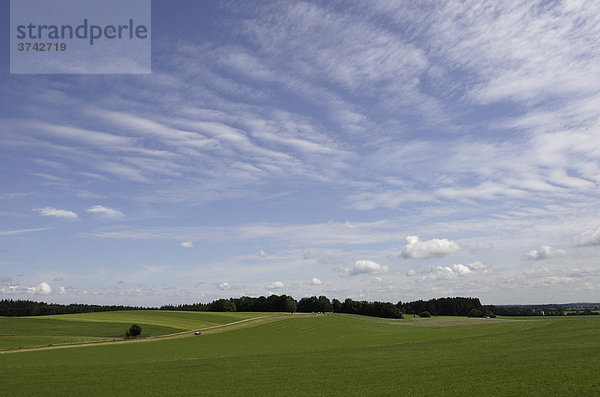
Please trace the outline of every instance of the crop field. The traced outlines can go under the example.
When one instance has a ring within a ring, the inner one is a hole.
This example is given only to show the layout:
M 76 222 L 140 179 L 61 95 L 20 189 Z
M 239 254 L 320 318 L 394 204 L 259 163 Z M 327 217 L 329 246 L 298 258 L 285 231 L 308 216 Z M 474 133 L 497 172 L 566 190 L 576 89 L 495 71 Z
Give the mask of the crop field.
M 262 315 L 258 313 L 209 313 L 189 312 L 151 311 L 122 311 L 45 316 L 27 317 L 0 317 L 0 350 L 86 342 L 102 340 L 121 340 L 129 327 L 135 322 L 143 328 L 143 336 L 157 336 L 198 329 L 237 321 Z
M 189 335 L 133 341 L 40 350 L 6 350 L 0 354 L 0 395 L 228 395 L 356 395 L 457 396 L 476 395 L 520 396 L 527 395 L 554 396 L 600 395 L 600 319 L 595 316 L 579 317 L 478 319 L 459 317 L 410 318 L 394 320 L 338 314 L 324 315 L 281 314 L 203 332 L 200 336 Z M 80 323 L 94 324 L 94 330 L 117 323 L 130 324 L 134 318 L 142 324 L 181 330 L 189 320 L 190 329 L 201 328 L 200 324 L 226 323 L 271 314 L 265 313 L 121 312 L 39 318 L 0 318 L 3 329 L 25 329 L 29 320 L 42 332 L 45 320 L 63 321 L 65 331 L 74 325 L 77 335 L 84 336 L 85 332 Z M 169 327 L 161 318 L 170 321 L 178 327 Z M 149 316 L 145 323 L 135 316 Z

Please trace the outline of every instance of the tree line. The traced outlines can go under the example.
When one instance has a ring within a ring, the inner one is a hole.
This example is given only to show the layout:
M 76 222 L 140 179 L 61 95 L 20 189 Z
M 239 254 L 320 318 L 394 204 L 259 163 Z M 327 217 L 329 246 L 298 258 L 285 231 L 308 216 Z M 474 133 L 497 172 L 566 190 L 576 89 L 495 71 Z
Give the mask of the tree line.
M 420 300 L 412 302 L 402 303 L 359 301 L 347 298 L 343 302 L 335 298 L 331 300 L 325 296 L 302 297 L 298 302 L 292 297 L 284 295 L 272 295 L 268 297 L 252 297 L 244 296 L 240 298 L 220 299 L 207 304 L 202 303 L 177 305 L 166 305 L 159 308 L 163 310 L 204 311 L 236 311 L 245 312 L 249 311 L 264 312 L 284 312 L 325 313 L 330 312 L 354 314 L 387 318 L 402 318 L 404 313 L 417 315 L 424 312 L 428 312 L 432 315 L 465 316 L 481 317 L 493 315 L 494 306 L 483 306 L 478 298 L 453 297 L 434 299 L 427 301 Z
M 331 300 L 325 296 L 302 297 L 298 302 L 293 297 L 285 295 L 271 295 L 256 297 L 243 296 L 238 298 L 220 299 L 207 303 L 184 304 L 178 305 L 164 305 L 157 309 L 164 310 L 185 311 L 252 312 L 298 312 L 309 313 L 313 312 L 324 313 L 330 312 L 354 314 L 388 318 L 400 318 L 404 315 L 428 315 L 487 317 L 492 317 L 496 315 L 518 316 L 562 315 L 566 313 L 561 310 L 553 310 L 546 306 L 542 309 L 520 306 L 504 306 L 482 305 L 478 298 L 466 297 L 448 297 L 435 299 L 393 303 L 374 301 L 358 301 L 348 298 L 342 301 L 335 298 Z M 116 305 L 99 305 L 73 304 L 65 305 L 24 300 L 6 300 L 0 300 L 0 316 L 29 316 L 127 310 L 149 310 L 158 308 Z M 576 313 L 580 314 L 596 314 L 594 313 Z
M 427 301 L 419 300 L 402 304 L 405 313 L 410 314 L 417 314 L 427 312 L 432 315 L 457 316 L 464 316 L 481 317 L 488 316 L 495 313 L 495 307 L 491 306 L 483 306 L 478 298 L 462 297 L 449 297 L 445 298 L 433 299 Z
M 38 302 L 27 300 L 13 300 L 5 299 L 0 301 L 0 316 L 35 316 L 61 314 L 69 314 L 95 312 L 110 311 L 135 310 L 148 310 L 153 308 L 116 305 L 99 305 L 77 304 L 71 304 L 65 305 L 50 303 Z

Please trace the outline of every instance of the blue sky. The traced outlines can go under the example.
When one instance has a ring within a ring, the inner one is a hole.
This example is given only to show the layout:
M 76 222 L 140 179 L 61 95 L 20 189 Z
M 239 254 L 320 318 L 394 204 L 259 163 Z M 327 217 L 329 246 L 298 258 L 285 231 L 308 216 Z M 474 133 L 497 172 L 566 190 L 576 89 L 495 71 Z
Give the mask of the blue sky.
M 111 304 L 152 305 L 205 302 L 221 297 L 278 294 L 393 301 L 473 295 L 490 304 L 600 301 L 600 117 L 600 6 L 595 2 L 378 1 L 366 2 L 152 2 L 152 75 L 9 75 L 8 50 L 2 55 L 0 97 L 0 298 Z M 8 1 L 3 0 L 2 13 L 8 20 Z M 8 47 L 8 29 L 5 23 L 3 43 Z

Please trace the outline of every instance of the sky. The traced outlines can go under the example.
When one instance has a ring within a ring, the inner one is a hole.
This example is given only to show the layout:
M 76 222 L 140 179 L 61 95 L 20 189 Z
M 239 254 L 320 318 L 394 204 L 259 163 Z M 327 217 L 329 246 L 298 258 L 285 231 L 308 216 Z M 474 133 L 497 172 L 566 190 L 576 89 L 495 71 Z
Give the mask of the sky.
M 600 3 L 587 1 L 332 1 L 320 2 L 152 1 L 152 73 L 136 75 L 17 75 L 9 73 L 8 40 L 9 1 L 0 1 L 3 19 L 0 82 L 0 299 L 26 299 L 49 302 L 154 306 L 211 301 L 220 298 L 277 294 L 397 302 L 453 296 L 479 297 L 483 304 L 598 302 L 600 293 Z

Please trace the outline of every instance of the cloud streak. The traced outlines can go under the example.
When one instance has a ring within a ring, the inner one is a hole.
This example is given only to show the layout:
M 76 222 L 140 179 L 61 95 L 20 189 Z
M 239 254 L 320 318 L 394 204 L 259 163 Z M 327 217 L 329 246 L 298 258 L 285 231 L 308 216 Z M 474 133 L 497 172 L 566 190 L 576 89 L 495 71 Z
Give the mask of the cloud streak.
M 85 210 L 87 211 L 85 212 L 96 214 L 102 217 L 104 217 L 110 219 L 118 219 L 124 217 L 125 215 L 120 211 L 99 205 L 95 205 Z
M 68 210 L 57 209 L 50 207 L 40 208 L 35 210 L 43 216 L 47 216 L 74 220 L 80 218 L 75 212 Z

